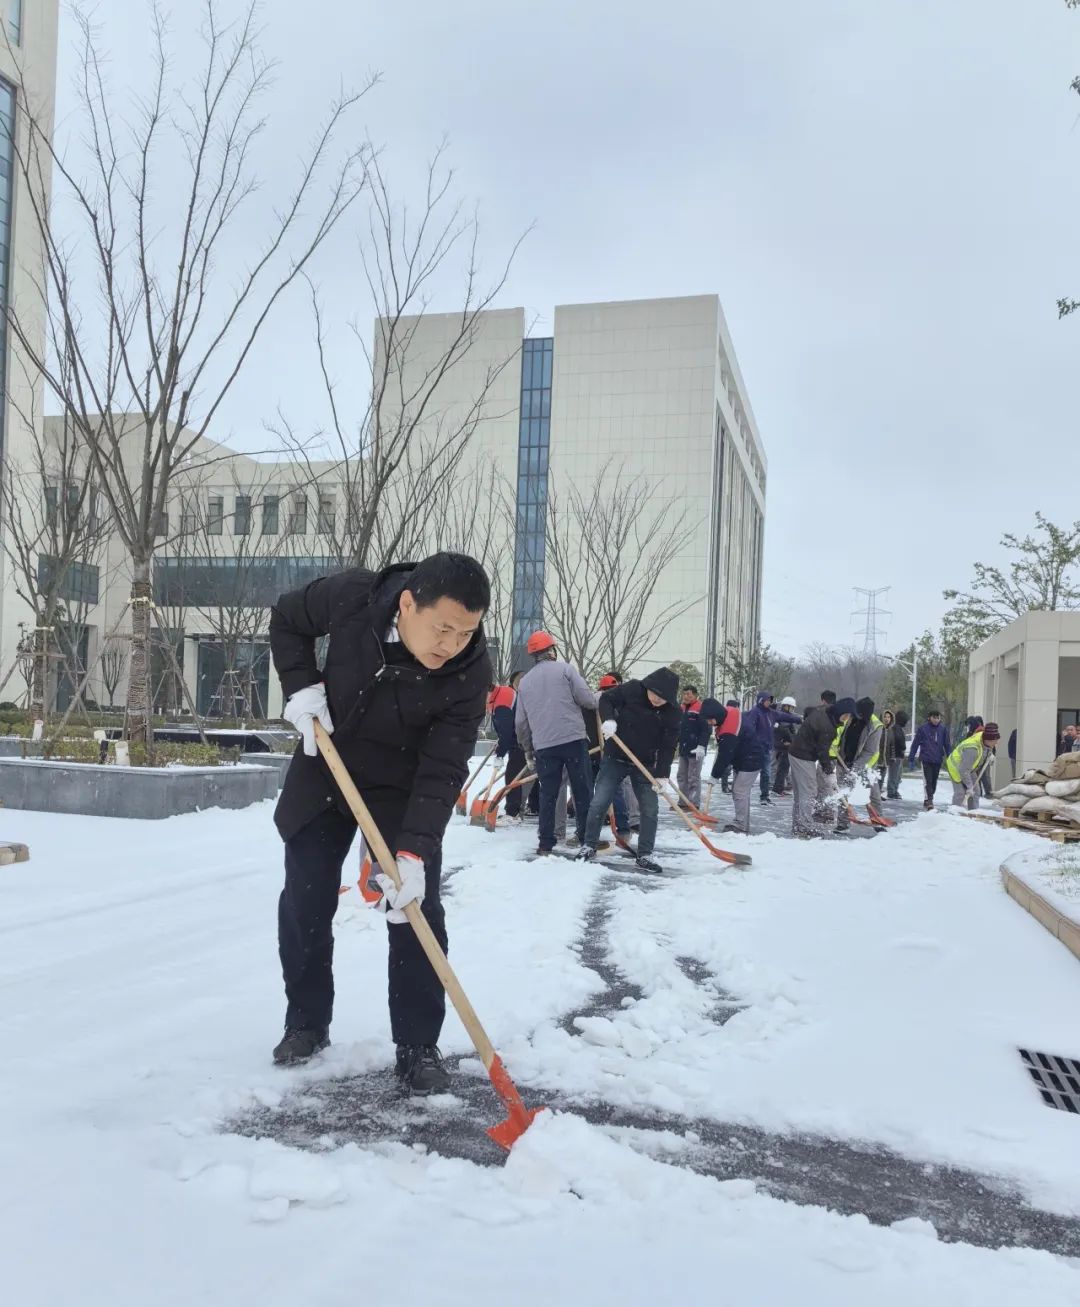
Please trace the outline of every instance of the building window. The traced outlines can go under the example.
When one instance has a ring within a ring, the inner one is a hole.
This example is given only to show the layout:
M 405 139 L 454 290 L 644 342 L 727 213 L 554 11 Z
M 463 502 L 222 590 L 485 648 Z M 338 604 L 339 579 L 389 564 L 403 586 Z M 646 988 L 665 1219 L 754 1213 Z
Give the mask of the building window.
M 305 494 L 297 494 L 290 499 L 288 529 L 289 534 L 307 534 L 307 499 Z
M 21 44 L 22 23 L 23 15 L 23 0 L 6 0 L 7 20 L 7 34 L 12 44 L 17 46 Z
M 156 515 L 154 527 L 154 539 L 163 539 L 168 536 L 169 524 L 169 519 L 167 510 L 163 510 Z
M 520 406 L 513 607 L 512 659 L 519 661 L 530 632 L 542 625 L 545 570 L 547 501 L 553 350 L 553 338 L 536 338 L 523 341 Z
M 318 502 L 317 534 L 332 535 L 335 530 L 336 508 L 336 499 L 334 495 L 320 493 Z
M 234 516 L 234 534 L 238 536 L 245 536 L 249 534 L 251 529 L 252 505 L 252 499 L 250 495 L 242 495 L 238 494 L 235 499 Z
M 44 489 L 46 524 L 51 529 L 56 529 L 58 522 L 59 488 L 54 484 L 46 484 Z
M 185 537 L 192 535 L 196 532 L 198 525 L 197 511 L 194 503 L 189 499 L 181 499 L 180 534 Z
M 207 531 L 209 535 L 219 536 L 223 534 L 223 527 L 225 511 L 224 505 L 225 501 L 223 495 L 211 495 L 208 500 L 208 508 Z
M 99 602 L 99 569 L 97 565 L 86 562 L 74 562 L 69 564 L 57 592 L 57 597 L 67 601 L 93 605 Z M 39 555 L 38 564 L 38 592 L 44 592 L 52 583 L 56 566 L 56 559 L 46 555 Z
M 280 497 L 271 493 L 263 496 L 262 505 L 262 535 L 277 535 L 279 531 L 279 513 Z

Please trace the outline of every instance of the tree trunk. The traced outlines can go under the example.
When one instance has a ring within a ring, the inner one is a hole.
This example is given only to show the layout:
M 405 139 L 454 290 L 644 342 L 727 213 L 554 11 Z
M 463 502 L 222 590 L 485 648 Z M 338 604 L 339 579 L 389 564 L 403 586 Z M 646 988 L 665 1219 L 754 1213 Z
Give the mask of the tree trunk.
M 153 760 L 153 746 L 152 707 L 150 691 L 149 640 L 152 593 L 149 562 L 132 559 L 131 611 L 132 633 L 127 701 L 127 738 L 134 741 L 141 740 L 145 742 L 148 765 Z
M 35 616 L 33 668 L 30 702 L 30 710 L 31 722 L 40 718 L 44 721 L 48 668 L 48 633 L 44 628 L 44 619 Z

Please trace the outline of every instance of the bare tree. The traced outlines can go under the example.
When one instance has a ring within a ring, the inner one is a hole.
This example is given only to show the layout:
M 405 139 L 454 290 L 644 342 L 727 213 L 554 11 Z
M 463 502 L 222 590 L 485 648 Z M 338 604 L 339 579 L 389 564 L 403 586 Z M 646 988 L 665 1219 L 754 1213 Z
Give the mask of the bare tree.
M 445 479 L 432 513 L 423 547 L 427 552 L 444 549 L 467 553 L 482 564 L 490 580 L 491 604 L 483 622 L 494 672 L 498 683 L 507 683 L 513 670 L 512 659 L 514 517 L 511 488 L 495 466 L 478 473 L 459 469 L 455 475 Z
M 0 477 L 0 507 L 5 525 L 0 541 L 14 589 L 33 614 L 33 672 L 29 689 L 29 708 L 35 717 L 45 718 L 51 705 L 52 672 L 60 659 L 70 656 L 72 629 L 80 626 L 89 606 L 98 599 L 99 563 L 110 528 L 108 516 L 101 513 L 88 454 L 67 416 L 46 424 L 32 398 L 30 410 L 19 412 L 23 429 L 20 440 L 9 445 Z
M 563 495 L 548 494 L 545 533 L 545 620 L 562 651 L 588 676 L 605 669 L 623 673 L 649 653 L 663 634 L 663 628 L 698 602 L 693 597 L 658 606 L 654 601 L 666 571 L 677 556 L 686 528 L 683 521 L 665 523 L 663 486 L 643 475 L 628 477 L 617 467 L 608 465 L 585 492 L 571 486 Z
M 366 364 L 366 405 L 358 420 L 347 418 L 327 353 L 327 326 L 314 285 L 311 290 L 315 340 L 329 416 L 329 429 L 302 437 L 283 416 L 275 426 L 276 434 L 309 471 L 309 481 L 320 479 L 314 459 L 332 461 L 340 499 L 336 506 L 332 551 L 341 565 L 377 568 L 419 551 L 437 524 L 436 508 L 461 469 L 468 446 L 480 423 L 499 416 L 491 393 L 498 378 L 519 352 L 519 346 L 487 364 L 462 402 L 446 403 L 448 379 L 468 360 L 477 343 L 484 315 L 504 286 L 520 239 L 492 281 L 481 286 L 478 259 L 479 226 L 451 196 L 452 173 L 443 167 L 443 148 L 429 163 L 425 192 L 416 217 L 396 208 L 377 159 L 369 164 L 372 203 L 367 235 L 360 245 L 360 259 L 376 316 L 374 349 L 368 344 L 367 327 L 351 326 Z M 428 301 L 435 281 L 446 276 L 448 262 L 461 253 L 465 261 L 457 307 L 440 336 L 425 331 Z
M 108 642 L 101 658 L 101 674 L 102 682 L 107 693 L 109 708 L 115 705 L 116 693 L 126 671 L 128 659 L 125 644 L 126 637 L 120 637 Z
M 722 651 L 716 657 L 716 678 L 717 692 L 725 697 L 731 694 L 747 705 L 754 691 L 769 691 L 779 698 L 789 691 L 795 666 L 794 660 L 781 655 L 768 644 L 758 645 L 746 650 L 735 640 L 727 640 Z
M 268 610 L 282 591 L 304 583 L 326 569 L 303 539 L 301 557 L 289 557 L 299 538 L 289 527 L 295 526 L 295 487 L 282 483 L 282 468 L 275 463 L 233 463 L 227 475 L 185 482 L 181 498 L 181 530 L 178 546 L 155 564 L 160 608 L 170 613 L 176 607 L 196 617 L 221 652 L 221 673 L 207 700 L 212 716 L 266 718 L 266 705 L 256 686 L 259 660 L 268 658 Z M 323 512 L 313 525 L 317 528 L 330 526 L 325 510 L 324 486 L 301 489 L 304 495 L 313 489 Z
M 254 2 L 231 24 L 220 21 L 225 0 L 204 0 L 201 10 L 202 60 L 170 58 L 166 19 L 155 9 L 149 94 L 135 100 L 106 76 L 107 59 L 89 15 L 77 9 L 79 138 L 69 152 L 51 142 L 48 119 L 19 87 L 23 130 L 10 136 L 27 220 L 35 226 L 42 252 L 32 303 L 5 306 L 11 336 L 45 384 L 89 456 L 92 472 L 130 559 L 132 626 L 128 691 L 129 733 L 144 736 L 152 754 L 148 668 L 152 562 L 173 478 L 213 422 L 269 317 L 366 185 L 369 147 L 338 149 L 337 140 L 363 91 L 334 98 L 288 194 L 265 200 L 257 216 L 249 211 L 262 191 L 253 172 L 253 148 L 265 125 L 263 104 L 274 70 L 260 48 Z M 39 339 L 40 304 L 47 303 L 45 348 Z M 237 264 L 235 246 L 255 250 L 244 266 Z

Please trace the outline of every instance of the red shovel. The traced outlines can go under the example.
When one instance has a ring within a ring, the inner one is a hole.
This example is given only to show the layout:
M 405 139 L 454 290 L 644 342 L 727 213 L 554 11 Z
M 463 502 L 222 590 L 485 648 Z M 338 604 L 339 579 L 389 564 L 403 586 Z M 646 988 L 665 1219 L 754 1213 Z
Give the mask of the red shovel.
M 466 816 L 467 798 L 468 792 L 495 751 L 498 746 L 498 741 L 496 740 L 481 761 L 474 773 L 466 782 L 465 786 L 459 794 L 455 802 L 455 810 L 459 815 Z
M 493 1141 L 508 1150 L 528 1127 L 542 1108 L 528 1109 L 490 1041 L 422 911 L 419 902 L 413 901 L 404 908 L 404 912 L 434 970 L 438 976 L 469 1035 L 496 1091 L 508 1109 L 508 1118 L 486 1131 Z M 315 733 L 318 746 L 383 873 L 390 878 L 395 886 L 401 886 L 396 862 L 330 738 L 320 724 L 315 722 Z
M 662 786 L 660 791 L 672 809 L 698 837 L 713 856 L 732 865 L 741 866 L 752 865 L 752 858 L 748 855 L 740 854 L 721 849 L 711 843 L 702 831 L 678 805 Z M 615 734 L 610 737 L 652 784 L 656 785 L 656 779 L 618 736 Z

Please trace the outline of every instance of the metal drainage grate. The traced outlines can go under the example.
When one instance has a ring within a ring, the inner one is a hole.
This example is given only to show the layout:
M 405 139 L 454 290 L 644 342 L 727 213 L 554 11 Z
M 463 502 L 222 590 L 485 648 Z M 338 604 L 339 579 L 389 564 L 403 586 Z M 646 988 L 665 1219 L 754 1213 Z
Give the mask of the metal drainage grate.
M 1044 1102 L 1050 1107 L 1080 1115 L 1080 1060 L 1021 1049 L 1021 1057 Z

